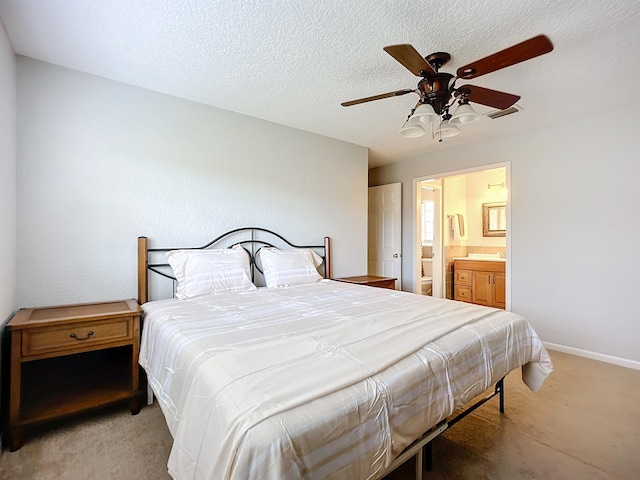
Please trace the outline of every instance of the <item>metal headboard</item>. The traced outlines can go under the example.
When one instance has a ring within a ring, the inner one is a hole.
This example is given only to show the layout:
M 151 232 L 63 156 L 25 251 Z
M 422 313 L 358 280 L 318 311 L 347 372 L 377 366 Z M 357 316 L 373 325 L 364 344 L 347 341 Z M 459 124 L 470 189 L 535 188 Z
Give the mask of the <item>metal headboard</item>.
M 159 262 L 150 260 L 150 256 L 180 249 L 187 250 L 202 250 L 210 248 L 230 248 L 240 244 L 250 256 L 250 262 L 252 279 L 254 282 L 258 274 L 262 275 L 262 271 L 256 260 L 259 250 L 264 247 L 293 248 L 310 248 L 317 252 L 323 260 L 324 278 L 331 278 L 331 263 L 330 238 L 325 236 L 323 245 L 296 245 L 286 239 L 281 235 L 272 231 L 259 227 L 242 227 L 227 232 L 219 236 L 205 245 L 197 247 L 148 248 L 148 238 L 143 236 L 138 237 L 138 301 L 141 305 L 149 300 L 149 286 L 148 275 L 149 271 L 176 282 L 176 280 L 170 267 L 166 260 Z

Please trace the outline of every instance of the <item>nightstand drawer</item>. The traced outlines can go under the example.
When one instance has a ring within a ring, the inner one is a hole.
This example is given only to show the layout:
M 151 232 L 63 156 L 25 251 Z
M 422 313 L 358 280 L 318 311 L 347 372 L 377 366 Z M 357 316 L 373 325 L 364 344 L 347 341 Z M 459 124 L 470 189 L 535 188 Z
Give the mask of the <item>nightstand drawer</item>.
M 119 318 L 100 322 L 83 322 L 55 327 L 47 327 L 27 329 L 23 331 L 22 340 L 22 356 L 34 355 L 61 350 L 81 349 L 88 345 L 111 343 L 132 340 L 132 318 Z

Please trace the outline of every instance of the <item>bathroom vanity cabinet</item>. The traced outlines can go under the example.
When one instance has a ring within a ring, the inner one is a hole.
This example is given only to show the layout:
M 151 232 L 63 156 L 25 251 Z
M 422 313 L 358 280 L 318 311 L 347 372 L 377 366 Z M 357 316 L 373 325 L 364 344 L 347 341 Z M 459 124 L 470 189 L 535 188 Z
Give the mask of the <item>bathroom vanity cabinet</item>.
M 499 261 L 456 259 L 454 261 L 454 299 L 467 302 L 498 308 L 504 309 L 506 304 L 505 291 L 505 261 Z

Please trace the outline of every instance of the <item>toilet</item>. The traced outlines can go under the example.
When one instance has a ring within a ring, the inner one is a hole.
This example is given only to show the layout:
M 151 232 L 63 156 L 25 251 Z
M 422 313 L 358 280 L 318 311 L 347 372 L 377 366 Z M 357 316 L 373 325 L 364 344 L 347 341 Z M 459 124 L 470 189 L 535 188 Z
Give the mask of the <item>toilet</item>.
M 432 295 L 432 258 L 422 258 L 422 266 L 421 289 L 421 293 L 424 295 Z

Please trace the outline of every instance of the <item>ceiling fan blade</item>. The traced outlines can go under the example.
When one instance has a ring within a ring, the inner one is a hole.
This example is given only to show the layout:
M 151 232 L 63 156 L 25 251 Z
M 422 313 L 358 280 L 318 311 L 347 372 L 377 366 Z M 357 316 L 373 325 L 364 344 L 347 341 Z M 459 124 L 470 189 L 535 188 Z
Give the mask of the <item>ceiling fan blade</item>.
M 453 95 L 457 96 L 464 95 L 469 101 L 496 108 L 503 110 L 508 108 L 515 104 L 521 97 L 520 96 L 472 85 L 464 85 L 458 88 L 457 88 Z
M 399 96 L 414 92 L 414 90 L 410 89 L 404 89 L 377 95 L 341 103 L 341 105 L 345 107 L 363 103 L 391 97 Z
M 501 51 L 481 59 L 459 68 L 456 73 L 459 78 L 468 79 L 475 78 L 536 57 L 550 52 L 554 49 L 551 41 L 544 35 L 540 35 Z
M 384 47 L 384 50 L 415 75 L 422 77 L 432 78 L 436 76 L 436 73 L 432 66 L 416 51 L 414 47 L 409 44 L 399 44 Z

